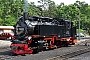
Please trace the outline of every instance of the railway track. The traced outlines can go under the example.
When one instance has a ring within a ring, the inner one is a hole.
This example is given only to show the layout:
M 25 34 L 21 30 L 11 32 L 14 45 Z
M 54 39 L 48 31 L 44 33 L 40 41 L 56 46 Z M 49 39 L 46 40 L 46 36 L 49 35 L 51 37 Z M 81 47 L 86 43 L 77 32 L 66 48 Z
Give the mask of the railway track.
M 34 59 L 34 57 L 37 57 L 37 60 L 40 60 L 40 59 L 42 60 L 41 58 L 43 58 L 46 59 L 46 58 L 49 58 L 49 59 L 46 60 L 60 60 L 60 59 L 64 59 L 65 60 L 65 59 L 68 59 L 75 56 L 70 56 L 77 53 L 76 52 L 82 51 L 80 54 L 77 54 L 79 55 L 90 51 L 90 50 L 89 46 L 81 46 L 81 45 L 78 45 L 78 46 L 73 46 L 73 47 L 64 47 L 59 49 L 51 50 L 51 51 L 41 52 L 41 53 L 35 55 L 33 54 L 32 55 L 26 55 L 27 58 L 28 58 L 28 60 L 32 60 L 33 57 L 33 60 L 36 60 L 36 59 Z M 21 60 L 21 59 L 26 60 L 24 59 L 25 58 L 24 56 L 18 55 L 17 56 L 13 55 L 10 48 L 2 48 L 2 49 L 0 49 L 0 60 L 17 60 L 16 58 L 18 58 L 18 60 Z M 86 50 L 83 52 L 83 50 Z M 48 53 L 51 53 L 48 55 Z M 53 57 L 53 58 L 50 58 L 50 57 Z M 54 56 L 56 56 L 55 58 Z M 74 55 L 77 56 L 77 55 Z M 70 55 L 70 54 L 72 54 Z M 59 56 L 59 55 L 61 55 Z M 30 56 L 28 57 L 28 56 Z M 76 49 L 76 50 L 75 50 Z M 80 50 L 79 49 L 80 49 Z M 74 51 L 75 50 L 75 51 Z M 71 52 L 70 52 L 71 51 Z M 53 55 L 52 54 L 53 54 Z M 52 56 L 51 55 L 52 55 Z M 45 57 L 46 56 L 46 57 Z M 24 58 L 23 58 L 24 57 Z M 45 57 L 45 58 L 44 57 Z
M 69 58 L 74 58 L 72 57 L 78 56 L 82 54 L 90 52 L 90 47 L 86 48 L 78 50 L 71 52 L 69 52 L 60 56 L 57 56 L 52 58 L 46 59 L 49 60 L 69 60 Z
M 11 59 L 16 57 L 18 56 L 14 56 L 11 51 L 10 48 L 0 48 L 0 60 L 6 60 Z

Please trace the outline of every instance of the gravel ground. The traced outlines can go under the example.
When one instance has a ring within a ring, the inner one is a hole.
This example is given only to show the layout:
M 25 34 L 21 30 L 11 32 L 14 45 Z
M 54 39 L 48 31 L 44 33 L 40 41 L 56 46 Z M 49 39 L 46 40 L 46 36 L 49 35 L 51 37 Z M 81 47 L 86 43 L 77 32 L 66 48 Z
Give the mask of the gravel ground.
M 68 59 L 70 60 L 90 60 L 90 52 L 83 54 L 75 57 L 73 58 Z
M 10 41 L 2 40 L 0 40 L 0 49 L 5 48 L 6 48 L 10 47 L 11 43 Z
M 40 52 L 37 54 L 32 54 L 28 55 L 28 54 L 25 56 L 18 55 L 17 57 L 10 59 L 6 59 L 9 60 L 47 60 L 51 58 L 65 54 L 69 52 L 72 52 L 76 50 L 81 49 L 88 47 L 89 46 L 74 46 L 70 47 L 64 47 L 52 50 L 41 52 Z

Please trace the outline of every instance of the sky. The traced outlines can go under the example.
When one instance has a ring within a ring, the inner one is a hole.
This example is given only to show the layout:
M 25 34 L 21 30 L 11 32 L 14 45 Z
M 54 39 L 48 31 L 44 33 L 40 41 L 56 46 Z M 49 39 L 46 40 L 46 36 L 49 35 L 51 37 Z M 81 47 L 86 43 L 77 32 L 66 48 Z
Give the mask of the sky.
M 55 2 L 55 4 L 61 4 L 59 3 L 64 2 L 65 5 L 67 5 L 75 3 L 77 0 L 50 0 Z M 28 0 L 28 2 L 35 2 L 36 5 L 38 5 L 37 1 L 41 1 L 39 0 Z M 82 1 L 80 2 L 84 1 L 90 5 L 90 1 L 88 0 L 79 0 L 77 1 Z

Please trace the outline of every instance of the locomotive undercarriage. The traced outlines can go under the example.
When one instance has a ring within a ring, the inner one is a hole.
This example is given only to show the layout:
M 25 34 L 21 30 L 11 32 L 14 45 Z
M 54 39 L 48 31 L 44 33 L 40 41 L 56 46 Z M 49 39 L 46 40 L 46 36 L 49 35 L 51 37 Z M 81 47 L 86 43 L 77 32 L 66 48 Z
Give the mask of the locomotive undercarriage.
M 13 53 L 18 54 L 29 54 L 36 53 L 50 49 L 53 49 L 58 48 L 63 46 L 67 46 L 70 45 L 68 39 L 69 38 L 61 39 L 60 37 L 60 39 L 56 36 L 46 36 L 48 37 L 44 36 L 39 36 L 36 35 L 32 36 L 32 37 L 29 41 L 26 37 L 26 40 L 21 41 L 17 39 L 15 40 L 13 40 L 13 42 L 10 47 L 11 47 Z M 74 40 L 69 40 L 72 41 Z M 29 37 L 29 36 L 28 35 L 28 37 Z M 73 43 L 72 42 L 72 44 L 73 44 Z

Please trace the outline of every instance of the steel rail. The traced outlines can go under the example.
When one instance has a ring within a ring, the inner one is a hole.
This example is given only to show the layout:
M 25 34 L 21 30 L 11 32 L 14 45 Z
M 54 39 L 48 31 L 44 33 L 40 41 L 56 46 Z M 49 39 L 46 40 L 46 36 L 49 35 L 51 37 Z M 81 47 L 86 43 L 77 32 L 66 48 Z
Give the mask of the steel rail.
M 90 47 L 86 48 L 78 50 L 71 52 L 69 52 L 65 54 L 51 58 L 45 60 L 61 60 L 59 59 L 64 60 L 68 60 L 70 58 L 74 58 L 72 57 L 78 56 L 85 53 L 90 52 Z

